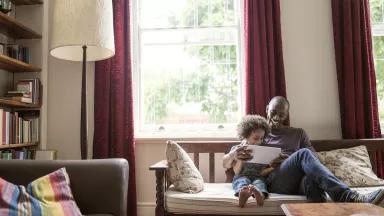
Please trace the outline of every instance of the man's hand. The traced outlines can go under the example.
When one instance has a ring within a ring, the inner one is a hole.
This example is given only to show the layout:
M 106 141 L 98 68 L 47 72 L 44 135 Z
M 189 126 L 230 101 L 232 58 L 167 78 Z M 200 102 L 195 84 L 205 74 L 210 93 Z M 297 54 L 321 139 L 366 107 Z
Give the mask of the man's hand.
M 283 161 L 289 157 L 289 155 L 282 153 L 280 153 L 279 156 L 274 159 L 270 162 L 270 166 L 274 168 L 279 167 Z

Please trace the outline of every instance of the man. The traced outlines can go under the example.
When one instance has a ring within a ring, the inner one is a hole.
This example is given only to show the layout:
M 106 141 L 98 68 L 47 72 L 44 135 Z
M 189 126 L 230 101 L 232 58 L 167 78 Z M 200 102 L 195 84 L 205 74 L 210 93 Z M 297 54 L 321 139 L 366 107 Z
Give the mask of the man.
M 266 109 L 268 122 L 272 128 L 271 132 L 265 139 L 265 146 L 280 147 L 284 153 L 290 156 L 279 164 L 278 159 L 271 165 L 276 167 L 273 172 L 267 177 L 268 190 L 273 193 L 290 194 L 302 194 L 306 195 L 308 200 L 314 202 L 324 202 L 326 198 L 326 191 L 334 202 L 364 202 L 378 204 L 384 199 L 384 190 L 380 189 L 366 195 L 363 195 L 351 190 L 347 185 L 342 182 L 337 178 L 319 161 L 306 133 L 303 129 L 299 128 L 288 127 L 283 124 L 287 118 L 289 113 L 289 104 L 288 100 L 280 96 L 272 98 Z

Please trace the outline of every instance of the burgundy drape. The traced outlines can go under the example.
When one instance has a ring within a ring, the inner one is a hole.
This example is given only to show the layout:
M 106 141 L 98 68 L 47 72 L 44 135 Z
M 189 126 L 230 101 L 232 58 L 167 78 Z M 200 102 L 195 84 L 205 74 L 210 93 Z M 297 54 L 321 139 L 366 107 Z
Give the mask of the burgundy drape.
M 271 98 L 278 95 L 286 97 L 286 93 L 284 69 L 282 49 L 280 13 L 280 0 L 244 0 L 244 22 L 245 44 L 246 96 L 246 113 L 251 114 L 256 114 L 265 115 L 266 106 Z
M 110 59 L 95 63 L 95 72 L 94 125 L 95 123 L 93 154 L 93 158 L 112 158 L 117 157 L 126 158 L 129 163 L 129 182 L 127 211 L 129 216 L 136 216 L 136 196 L 135 173 L 135 157 L 134 153 L 135 149 L 134 138 L 132 82 L 130 32 L 130 0 L 113 0 L 114 24 L 115 50 L 115 56 Z
M 339 94 L 341 121 L 343 138 L 374 138 L 381 137 L 380 125 L 379 123 L 377 97 L 376 90 L 376 79 L 374 65 L 374 60 L 372 50 L 372 42 L 370 21 L 369 6 L 368 0 L 332 0 L 332 10 L 333 20 L 334 40 Z M 384 178 L 384 164 L 382 152 L 377 152 L 377 158 L 376 162 L 378 175 Z

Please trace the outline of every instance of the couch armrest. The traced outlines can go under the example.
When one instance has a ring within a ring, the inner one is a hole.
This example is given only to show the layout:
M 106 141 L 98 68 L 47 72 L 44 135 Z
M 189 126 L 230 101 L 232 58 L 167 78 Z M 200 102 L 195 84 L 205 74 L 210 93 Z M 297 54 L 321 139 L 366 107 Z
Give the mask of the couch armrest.
M 151 170 L 155 171 L 156 179 L 156 203 L 155 216 L 164 216 L 166 215 L 165 210 L 165 202 L 164 204 L 165 192 L 168 187 L 166 176 L 166 172 L 168 168 L 167 160 L 163 160 L 149 167 L 149 170 Z

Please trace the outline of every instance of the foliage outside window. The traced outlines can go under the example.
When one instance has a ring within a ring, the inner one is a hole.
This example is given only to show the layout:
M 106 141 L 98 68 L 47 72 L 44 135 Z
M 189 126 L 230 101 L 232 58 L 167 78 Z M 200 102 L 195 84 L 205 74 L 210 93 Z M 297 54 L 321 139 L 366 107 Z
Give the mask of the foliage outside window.
M 382 131 L 384 128 L 384 70 L 384 0 L 370 0 L 370 12 L 372 29 L 373 41 L 373 46 L 375 69 L 376 73 L 377 95 L 378 97 L 379 115 Z
M 234 127 L 228 127 L 236 124 L 241 116 L 240 85 L 239 27 L 238 1 L 233 0 L 137 0 L 137 36 L 133 43 L 138 46 L 136 55 L 137 75 L 135 80 L 138 84 L 138 95 L 136 108 L 139 112 L 136 120 L 139 132 L 165 132 L 170 133 L 180 131 L 209 131 L 230 129 L 234 133 Z

